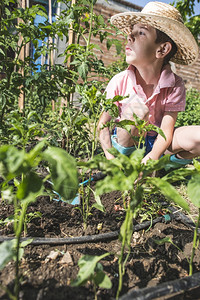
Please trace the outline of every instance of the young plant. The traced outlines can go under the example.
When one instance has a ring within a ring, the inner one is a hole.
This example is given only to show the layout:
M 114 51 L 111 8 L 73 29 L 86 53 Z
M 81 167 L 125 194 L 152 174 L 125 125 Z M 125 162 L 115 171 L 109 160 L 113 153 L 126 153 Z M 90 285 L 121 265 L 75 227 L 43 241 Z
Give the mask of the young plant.
M 83 220 L 83 224 L 84 230 L 86 230 L 89 216 L 92 215 L 92 209 L 95 208 L 103 212 L 105 212 L 105 210 L 104 206 L 103 206 L 99 196 L 95 195 L 95 191 L 90 187 L 91 179 L 91 177 L 88 182 L 88 184 L 84 189 L 84 185 L 81 185 L 79 188 L 79 195 L 81 199 L 81 205 L 76 207 L 81 213 Z M 91 195 L 91 193 L 93 193 L 95 197 L 95 203 L 91 205 L 90 201 Z
M 24 220 L 24 237 L 26 236 L 27 232 L 27 223 L 28 225 L 31 221 L 32 220 L 36 218 L 41 218 L 42 216 L 42 214 L 38 211 L 34 212 L 26 213 Z M 11 224 L 14 224 L 15 220 L 16 217 L 20 218 L 20 216 L 21 208 L 20 208 L 18 213 L 16 210 L 15 215 L 11 215 L 5 219 L 4 220 L 0 220 L 0 225 L 5 225 L 7 226 Z
M 95 300 L 97 300 L 97 287 L 103 288 L 105 289 L 109 289 L 112 287 L 112 283 L 108 276 L 104 273 L 102 264 L 99 261 L 111 254 L 110 253 L 106 253 L 100 256 L 95 256 L 85 255 L 80 258 L 78 262 L 79 268 L 80 268 L 77 277 L 73 282 L 72 280 L 71 286 L 78 286 L 86 284 L 89 280 L 93 285 L 93 288 L 95 296 Z
M 193 262 L 195 254 L 195 252 L 199 244 L 199 239 L 200 239 L 199 235 L 200 215 L 200 190 L 199 186 L 200 178 L 200 163 L 196 160 L 194 160 L 194 168 L 193 169 L 187 168 L 175 170 L 163 177 L 163 180 L 167 180 L 171 182 L 175 182 L 181 180 L 186 180 L 184 179 L 188 177 L 186 176 L 191 176 L 191 180 L 188 180 L 187 189 L 187 193 L 191 202 L 192 202 L 194 206 L 198 208 L 198 213 L 197 220 L 194 220 L 195 226 L 193 238 L 193 244 L 190 258 L 186 257 L 187 260 L 189 264 L 189 275 L 190 277 L 193 273 Z M 160 240 L 156 240 L 157 245 L 158 244 L 163 244 L 166 242 L 170 243 L 176 247 L 181 251 L 184 252 L 176 246 L 168 237 L 165 238 Z M 181 207 L 180 203 L 179 204 Z
M 130 199 L 126 211 L 125 219 L 120 229 L 121 253 L 118 260 L 119 266 L 119 283 L 116 297 L 119 297 L 122 287 L 125 270 L 125 266 L 130 254 L 131 246 L 131 239 L 133 231 L 133 226 L 132 224 L 133 218 L 137 211 L 137 209 L 144 199 L 144 193 L 158 191 L 164 195 L 168 200 L 172 201 L 181 206 L 184 210 L 189 210 L 186 200 L 182 198 L 173 186 L 166 179 L 151 177 L 152 172 L 163 168 L 169 160 L 169 156 L 166 155 L 157 161 L 149 160 L 146 165 L 142 164 L 142 161 L 144 153 L 144 149 L 137 149 L 128 157 L 121 154 L 116 150 L 112 148 L 110 151 L 115 157 L 112 161 L 100 156 L 95 156 L 94 159 L 86 163 L 82 162 L 82 166 L 92 169 L 98 169 L 108 175 L 99 182 L 97 180 L 95 192 L 97 196 L 114 190 L 118 190 L 130 195 Z M 128 251 L 124 259 L 124 253 L 127 246 Z
M 12 126 L 9 129 L 10 133 L 11 131 L 10 138 L 12 138 L 12 145 L 17 146 L 20 148 L 24 149 L 32 143 L 38 141 L 38 137 L 39 138 L 45 135 L 42 129 L 42 122 L 37 114 L 33 111 L 31 111 L 25 116 L 24 117 L 19 114 L 19 112 L 16 112 L 12 114 L 10 114 L 9 119 L 10 124 L 8 122 L 8 126 Z
M 26 218 L 27 210 L 28 206 L 38 198 L 39 196 L 44 194 L 44 185 L 43 180 L 34 172 L 41 160 L 46 160 L 49 164 L 51 171 L 51 175 L 55 190 L 59 192 L 64 197 L 67 199 L 73 198 L 76 194 L 78 187 L 78 177 L 75 160 L 64 151 L 64 150 L 56 148 L 47 148 L 44 152 L 45 141 L 43 141 L 27 153 L 23 150 L 19 150 L 12 146 L 2 146 L 0 149 L 0 163 L 1 175 L 4 180 L 1 185 L 1 189 L 5 192 L 7 190 L 9 196 L 10 192 L 8 183 L 15 178 L 17 178 L 20 184 L 16 185 L 16 191 L 12 188 L 12 195 L 14 210 L 14 232 L 15 236 L 12 240 L 3 242 L 0 246 L 0 268 L 3 268 L 11 259 L 15 258 L 15 280 L 13 293 L 9 292 L 9 298 L 17 300 L 19 299 L 20 280 L 19 267 L 22 254 L 20 249 L 22 248 L 21 241 L 21 236 Z
M 194 163 L 196 170 L 197 168 L 198 173 L 192 176 L 191 180 L 189 180 L 187 188 L 188 190 L 188 194 L 191 201 L 198 209 L 198 216 L 196 222 L 195 220 L 196 225 L 194 231 L 193 242 L 192 251 L 189 264 L 189 275 L 192 275 L 193 273 L 193 260 L 195 255 L 195 251 L 197 248 L 199 244 L 200 237 L 199 235 L 200 215 L 200 188 L 199 184 L 200 180 L 200 163 L 197 161 L 194 162 Z

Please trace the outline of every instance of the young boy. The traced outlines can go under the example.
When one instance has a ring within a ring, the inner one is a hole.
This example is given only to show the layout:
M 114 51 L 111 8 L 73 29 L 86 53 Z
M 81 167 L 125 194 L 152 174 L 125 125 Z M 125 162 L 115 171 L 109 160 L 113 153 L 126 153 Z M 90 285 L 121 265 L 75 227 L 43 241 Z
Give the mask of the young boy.
M 145 140 L 146 152 L 142 162 L 145 163 L 149 159 L 157 160 L 164 154 L 171 154 L 170 160 L 182 164 L 186 164 L 190 162 L 192 158 L 200 156 L 200 126 L 186 126 L 178 128 L 174 128 L 178 112 L 185 110 L 185 87 L 182 79 L 172 72 L 169 62 L 171 60 L 176 63 L 183 64 L 192 64 L 198 59 L 198 47 L 194 38 L 188 29 L 184 25 L 180 14 L 178 10 L 172 6 L 161 2 L 149 2 L 141 12 L 128 12 L 115 15 L 111 18 L 111 23 L 117 27 L 128 35 L 126 50 L 126 60 L 129 65 L 128 69 L 120 73 L 113 77 L 106 88 L 107 98 L 110 99 L 117 95 L 126 96 L 130 96 L 115 104 L 119 107 L 119 120 L 129 119 L 134 121 L 133 113 L 142 119 L 161 128 L 166 136 L 166 141 L 162 136 L 158 135 L 153 131 L 148 133 Z M 136 128 L 132 126 L 131 131 L 131 135 L 124 129 L 120 128 L 116 128 L 116 134 L 111 136 L 108 127 L 101 127 L 111 120 L 109 113 L 104 111 L 101 116 L 98 124 L 99 138 L 107 159 L 112 159 L 115 157 L 107 151 L 113 146 L 120 152 L 128 156 L 135 150 L 133 137 L 138 135 Z

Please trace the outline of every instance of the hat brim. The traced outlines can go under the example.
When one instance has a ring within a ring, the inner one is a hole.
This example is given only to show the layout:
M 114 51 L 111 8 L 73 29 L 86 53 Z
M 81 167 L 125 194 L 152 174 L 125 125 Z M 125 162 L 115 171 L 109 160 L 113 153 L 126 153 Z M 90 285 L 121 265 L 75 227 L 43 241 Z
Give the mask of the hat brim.
M 127 34 L 129 34 L 131 30 L 131 26 L 137 23 L 141 23 L 145 25 L 149 25 L 167 34 L 176 44 L 178 49 L 176 53 L 171 60 L 172 61 L 178 64 L 188 65 L 195 63 L 198 58 L 199 53 L 199 49 L 197 44 L 192 34 L 186 26 L 182 23 L 173 19 L 168 18 L 160 16 L 157 16 L 153 14 L 147 14 L 140 12 L 126 12 L 124 13 L 120 13 L 115 15 L 111 17 L 111 23 L 119 29 Z

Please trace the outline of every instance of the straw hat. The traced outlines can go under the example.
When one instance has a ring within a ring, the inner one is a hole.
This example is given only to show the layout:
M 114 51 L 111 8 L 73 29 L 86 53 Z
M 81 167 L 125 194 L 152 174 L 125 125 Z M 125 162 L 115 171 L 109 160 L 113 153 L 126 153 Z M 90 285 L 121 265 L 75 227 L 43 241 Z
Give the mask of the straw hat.
M 114 15 L 111 19 L 111 23 L 121 30 L 127 34 L 129 34 L 131 30 L 131 26 L 137 23 L 141 23 L 145 25 L 149 25 L 165 33 L 176 43 L 178 50 L 171 60 L 176 63 L 185 65 L 192 64 L 198 59 L 198 55 L 199 51 L 198 46 L 193 36 L 189 30 L 184 24 L 180 12 L 176 8 L 168 4 L 160 2 L 149 2 L 142 10 L 141 12 L 129 12 L 121 13 Z

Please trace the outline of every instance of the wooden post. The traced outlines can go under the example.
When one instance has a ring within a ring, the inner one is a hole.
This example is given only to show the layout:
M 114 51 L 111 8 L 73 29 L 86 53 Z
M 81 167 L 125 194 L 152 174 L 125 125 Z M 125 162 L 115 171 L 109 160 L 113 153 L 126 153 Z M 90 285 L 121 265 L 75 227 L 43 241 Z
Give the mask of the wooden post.
M 71 23 L 69 29 L 68 42 L 68 46 L 72 44 L 74 44 L 75 40 L 75 34 L 73 30 L 73 26 Z M 70 94 L 69 97 L 69 99 L 62 99 L 61 102 L 60 110 L 60 114 L 61 116 L 63 109 L 62 111 L 63 106 L 67 106 L 68 100 L 70 101 L 72 100 L 72 96 L 74 95 Z M 67 67 L 70 68 L 70 64 L 71 64 L 73 58 L 71 57 L 73 56 L 70 56 L 67 61 Z M 72 0 L 71 3 L 72 7 L 73 6 L 76 4 L 76 0 Z
M 52 24 L 52 0 L 49 0 L 49 23 Z M 50 54 L 50 58 L 49 56 L 50 60 L 50 65 L 54 65 L 54 59 L 53 52 L 51 49 Z M 53 44 L 53 40 L 52 37 L 49 37 L 49 44 L 51 45 Z
M 50 69 L 51 71 L 51 66 L 55 65 L 54 64 L 53 50 L 51 48 L 50 53 L 48 56 L 49 71 Z M 52 24 L 52 0 L 49 0 L 49 23 Z M 48 43 L 50 48 L 52 47 L 53 41 L 52 37 L 50 36 L 48 39 Z M 55 100 L 52 99 L 52 109 L 54 112 L 55 108 Z
M 19 97 L 18 102 L 18 103 L 20 111 L 21 112 L 23 112 L 25 107 L 25 95 L 23 90 L 22 89 Z M 19 59 L 23 61 L 25 60 L 26 51 L 26 47 L 24 45 L 21 49 L 21 51 L 19 55 Z M 21 0 L 19 3 L 20 6 L 25 9 L 26 7 L 26 0 Z M 22 44 L 23 42 L 23 38 L 20 34 L 19 39 L 19 43 L 18 41 L 19 48 Z M 22 67 L 20 71 L 22 75 L 23 77 L 24 75 L 24 68 Z M 18 19 L 18 24 L 19 24 L 23 21 L 20 19 Z
M 75 41 L 75 35 L 73 30 L 73 26 L 74 25 L 70 24 L 69 33 L 68 45 L 70 45 L 74 43 Z M 72 61 L 72 57 L 71 55 L 68 59 L 67 63 L 67 67 L 70 68 L 70 64 Z M 76 4 L 76 0 L 72 0 L 71 4 L 72 6 Z

